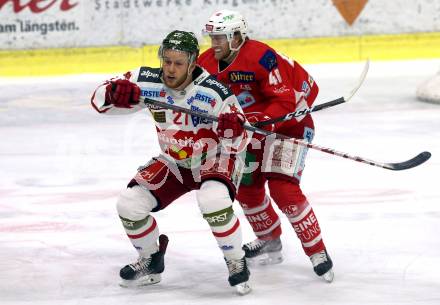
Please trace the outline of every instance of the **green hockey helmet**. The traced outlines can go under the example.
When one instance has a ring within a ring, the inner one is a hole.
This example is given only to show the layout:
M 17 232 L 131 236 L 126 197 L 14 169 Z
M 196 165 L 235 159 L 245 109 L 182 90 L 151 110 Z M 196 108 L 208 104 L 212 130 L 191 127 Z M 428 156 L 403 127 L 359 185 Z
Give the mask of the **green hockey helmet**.
M 162 59 L 164 50 L 176 50 L 188 53 L 189 57 L 189 61 L 190 63 L 194 62 L 197 58 L 199 54 L 199 46 L 198 41 L 194 33 L 185 31 L 175 30 L 168 34 L 164 40 L 163 40 L 161 45 L 159 49 L 159 58 Z

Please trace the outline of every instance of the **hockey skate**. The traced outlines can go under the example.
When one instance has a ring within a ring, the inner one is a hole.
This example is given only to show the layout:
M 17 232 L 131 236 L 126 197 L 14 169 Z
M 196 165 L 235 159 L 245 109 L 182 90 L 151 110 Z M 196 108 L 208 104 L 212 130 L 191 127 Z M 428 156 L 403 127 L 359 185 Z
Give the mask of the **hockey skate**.
M 265 240 L 257 239 L 242 246 L 242 248 L 245 252 L 245 256 L 248 261 L 250 265 L 257 264 L 264 265 L 277 264 L 283 262 L 283 257 L 281 252 L 282 248 L 282 244 L 280 238 L 272 240 Z
M 314 270 L 315 273 L 329 283 L 333 281 L 334 277 L 334 274 L 332 269 L 333 265 L 332 261 L 329 256 L 326 250 L 324 250 L 310 256 L 310 259 L 312 263 Z
M 250 274 L 246 261 L 245 257 L 240 259 L 230 260 L 225 259 L 229 272 L 229 276 L 228 280 L 230 285 L 236 288 L 236 290 L 239 295 L 243 295 L 247 294 L 252 290 L 248 282 Z
M 159 235 L 159 250 L 148 257 L 144 257 L 140 256 L 136 262 L 132 264 L 127 265 L 120 270 L 120 276 L 122 280 L 119 286 L 126 287 L 137 287 L 155 284 L 161 281 L 161 274 L 164 270 L 164 257 L 166 250 L 168 242 L 168 237 L 165 235 Z

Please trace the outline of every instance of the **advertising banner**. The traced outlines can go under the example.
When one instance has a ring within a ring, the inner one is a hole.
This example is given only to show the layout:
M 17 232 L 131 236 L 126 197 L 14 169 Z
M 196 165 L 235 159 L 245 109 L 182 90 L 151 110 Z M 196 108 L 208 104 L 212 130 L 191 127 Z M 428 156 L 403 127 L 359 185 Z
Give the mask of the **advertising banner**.
M 393 1 L 383 0 L 263 0 L 0 0 L 0 49 L 25 49 L 79 47 L 118 45 L 139 46 L 145 44 L 157 44 L 166 34 L 175 29 L 189 30 L 195 32 L 199 37 L 204 24 L 210 15 L 217 10 L 226 8 L 240 11 L 248 19 L 250 36 L 260 39 L 322 37 L 353 35 L 386 34 L 440 31 L 440 1 L 424 0 L 397 0 Z

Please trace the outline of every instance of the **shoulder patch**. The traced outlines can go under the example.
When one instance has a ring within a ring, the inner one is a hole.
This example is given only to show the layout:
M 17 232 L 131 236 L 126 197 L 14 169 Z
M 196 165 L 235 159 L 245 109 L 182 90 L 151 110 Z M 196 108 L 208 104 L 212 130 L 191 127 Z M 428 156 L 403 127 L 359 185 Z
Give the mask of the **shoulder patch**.
M 270 72 L 272 69 L 277 67 L 278 66 L 276 56 L 274 52 L 270 50 L 267 50 L 261 58 L 260 57 L 259 64 L 261 65 L 268 71 Z
M 220 82 L 214 77 L 211 75 L 207 77 L 204 80 L 198 84 L 199 86 L 209 88 L 215 91 L 222 99 L 226 99 L 228 97 L 232 95 L 232 94 L 231 90 Z
M 162 81 L 160 77 L 160 68 L 141 67 L 139 71 L 137 82 L 145 82 L 162 83 Z

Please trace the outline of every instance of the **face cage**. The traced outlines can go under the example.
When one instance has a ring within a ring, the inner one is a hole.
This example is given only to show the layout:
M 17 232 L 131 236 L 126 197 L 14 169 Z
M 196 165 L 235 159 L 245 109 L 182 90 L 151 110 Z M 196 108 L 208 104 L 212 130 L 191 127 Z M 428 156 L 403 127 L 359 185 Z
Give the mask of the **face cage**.
M 190 53 L 186 51 L 179 50 L 171 48 L 167 48 L 170 50 L 176 50 L 174 51 L 184 52 L 188 54 L 188 60 L 189 60 L 188 64 L 187 75 L 190 76 L 190 70 L 191 64 L 195 62 L 196 60 L 196 53 Z M 163 54 L 166 49 L 163 48 L 163 45 L 161 45 L 158 51 L 158 55 L 160 62 L 160 68 L 162 72 L 163 70 Z

